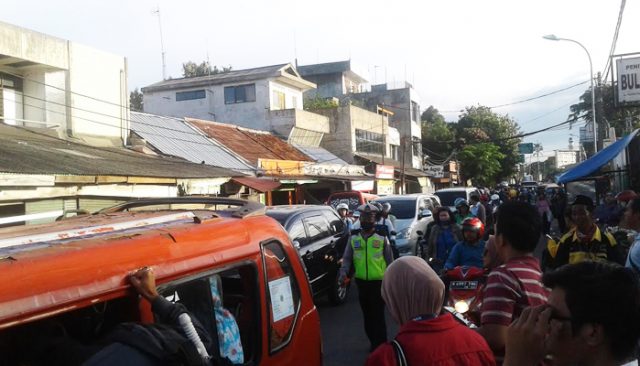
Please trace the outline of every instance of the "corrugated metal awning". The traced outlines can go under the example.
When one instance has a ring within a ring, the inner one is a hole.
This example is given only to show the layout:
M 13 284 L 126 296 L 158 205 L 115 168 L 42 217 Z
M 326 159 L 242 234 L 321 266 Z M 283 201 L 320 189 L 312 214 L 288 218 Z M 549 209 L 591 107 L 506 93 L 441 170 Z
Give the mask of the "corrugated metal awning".
M 280 182 L 267 179 L 256 178 L 248 177 L 242 177 L 240 178 L 233 178 L 232 180 L 240 184 L 251 188 L 264 193 L 272 190 L 278 188 L 281 184 Z

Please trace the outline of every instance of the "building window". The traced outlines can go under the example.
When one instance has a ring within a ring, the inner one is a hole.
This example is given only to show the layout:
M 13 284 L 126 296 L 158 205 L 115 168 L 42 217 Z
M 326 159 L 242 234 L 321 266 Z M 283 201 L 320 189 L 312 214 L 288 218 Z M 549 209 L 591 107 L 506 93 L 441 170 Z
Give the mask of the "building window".
M 292 96 L 292 107 L 293 109 L 297 109 L 298 107 L 297 98 L 296 96 Z
M 285 93 L 280 91 L 275 91 L 275 89 L 272 93 L 272 109 L 275 110 L 281 110 L 286 109 L 285 97 Z
M 399 146 L 397 145 L 390 145 L 390 155 L 391 159 L 398 161 L 400 160 L 399 150 Z
M 419 121 L 420 117 L 420 110 L 419 106 L 417 102 L 411 101 L 411 120 L 417 122 Z
M 365 130 L 356 129 L 356 151 L 361 152 L 375 154 L 382 154 L 384 149 L 383 142 L 383 135 L 373 132 Z
M 194 91 L 176 92 L 176 101 L 185 101 L 189 100 L 202 99 L 206 98 L 206 95 L 205 90 L 192 90 Z
M 224 87 L 224 92 L 225 104 L 231 104 L 249 102 L 255 102 L 256 100 L 255 84 L 248 84 L 244 85 Z
M 412 137 L 413 156 L 417 156 L 418 157 L 422 156 L 422 150 L 421 141 L 420 139 L 416 137 Z

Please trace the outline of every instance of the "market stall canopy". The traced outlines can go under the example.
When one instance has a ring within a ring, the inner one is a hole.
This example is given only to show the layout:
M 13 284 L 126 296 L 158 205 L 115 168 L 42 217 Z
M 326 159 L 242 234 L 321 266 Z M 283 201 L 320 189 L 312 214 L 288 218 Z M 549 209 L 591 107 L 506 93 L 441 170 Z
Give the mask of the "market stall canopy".
M 634 138 L 640 130 L 639 128 L 632 132 L 632 133 L 610 145 L 596 154 L 592 157 L 575 166 L 575 167 L 567 171 L 558 177 L 557 182 L 560 183 L 565 183 L 586 177 L 595 172 L 613 159 L 625 149 Z

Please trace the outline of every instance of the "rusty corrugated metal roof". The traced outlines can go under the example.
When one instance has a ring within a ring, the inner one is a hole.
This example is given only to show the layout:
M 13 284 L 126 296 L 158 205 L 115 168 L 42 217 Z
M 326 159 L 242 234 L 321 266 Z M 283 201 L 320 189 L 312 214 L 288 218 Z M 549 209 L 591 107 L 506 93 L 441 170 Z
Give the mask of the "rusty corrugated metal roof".
M 180 157 L 195 163 L 201 163 L 246 173 L 251 173 L 253 168 L 190 126 L 182 118 L 166 117 L 132 111 L 130 115 L 131 129 L 163 154 Z
M 257 165 L 259 159 L 271 159 L 301 161 L 314 161 L 309 157 L 285 141 L 267 132 L 247 129 L 232 125 L 189 118 L 185 118 L 186 121 L 240 156 L 252 164 Z

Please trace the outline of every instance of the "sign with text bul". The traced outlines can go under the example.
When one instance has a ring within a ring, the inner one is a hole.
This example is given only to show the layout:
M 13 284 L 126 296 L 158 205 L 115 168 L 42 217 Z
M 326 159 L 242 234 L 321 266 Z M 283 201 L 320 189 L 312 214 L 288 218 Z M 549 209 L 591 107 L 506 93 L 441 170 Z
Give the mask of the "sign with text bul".
M 377 165 L 376 168 L 376 172 L 375 177 L 378 179 L 394 179 L 394 168 L 393 166 L 383 165 Z
M 617 87 L 618 103 L 628 103 L 632 102 L 636 103 L 640 103 L 640 57 L 633 58 L 617 59 Z

